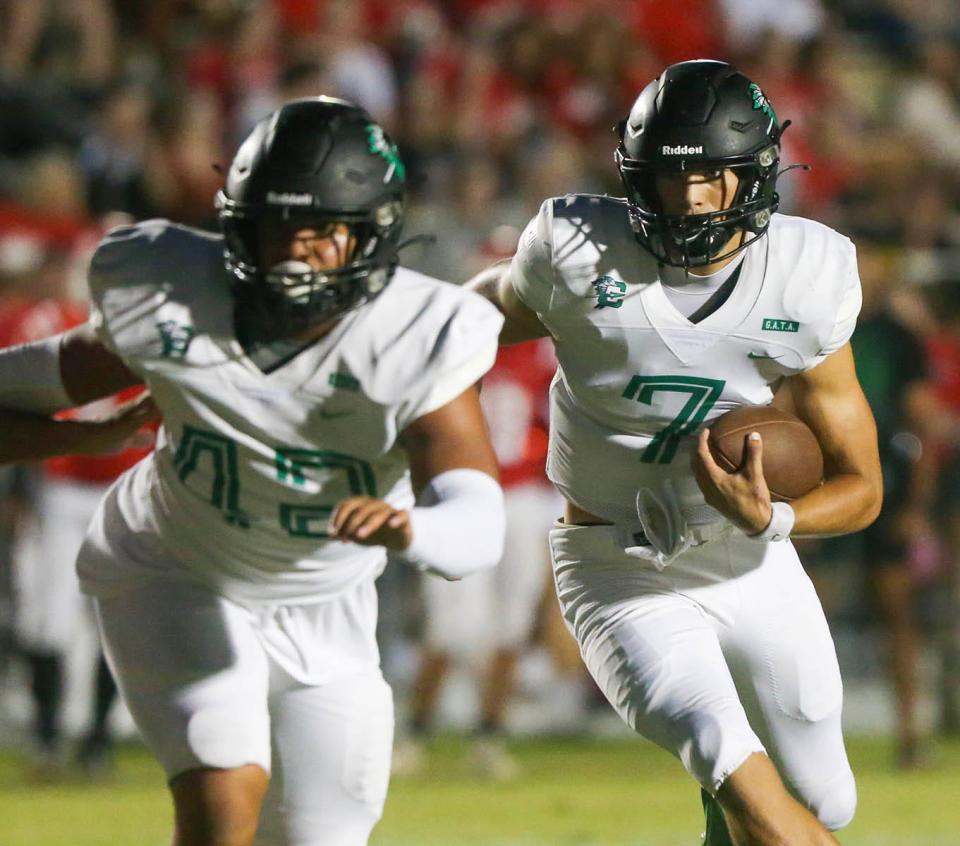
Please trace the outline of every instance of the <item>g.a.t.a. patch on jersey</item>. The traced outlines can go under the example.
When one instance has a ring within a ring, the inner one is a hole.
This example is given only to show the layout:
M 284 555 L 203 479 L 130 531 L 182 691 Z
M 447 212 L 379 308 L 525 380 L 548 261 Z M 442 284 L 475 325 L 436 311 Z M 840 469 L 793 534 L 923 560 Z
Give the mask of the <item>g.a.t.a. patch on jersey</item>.
M 770 331 L 798 333 L 800 324 L 796 321 L 773 318 L 763 318 L 762 323 L 762 331 Z

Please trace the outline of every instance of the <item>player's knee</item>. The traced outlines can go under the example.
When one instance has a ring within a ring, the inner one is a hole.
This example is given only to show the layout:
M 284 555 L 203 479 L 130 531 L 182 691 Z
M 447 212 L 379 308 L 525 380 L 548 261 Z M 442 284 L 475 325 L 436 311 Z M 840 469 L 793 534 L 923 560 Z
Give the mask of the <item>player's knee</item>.
M 855 780 L 853 774 L 849 771 L 829 782 L 821 797 L 812 805 L 811 810 L 828 830 L 834 831 L 844 828 L 853 820 L 857 805 L 857 792 Z

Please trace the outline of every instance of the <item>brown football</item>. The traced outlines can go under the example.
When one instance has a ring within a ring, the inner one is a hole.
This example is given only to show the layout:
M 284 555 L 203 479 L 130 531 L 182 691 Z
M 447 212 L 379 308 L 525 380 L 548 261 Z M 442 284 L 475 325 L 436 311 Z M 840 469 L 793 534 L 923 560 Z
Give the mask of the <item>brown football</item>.
M 771 406 L 749 406 L 731 410 L 711 422 L 708 444 L 715 461 L 728 472 L 736 470 L 742 464 L 746 436 L 753 431 L 759 432 L 762 438 L 764 475 L 773 501 L 788 501 L 800 497 L 819 485 L 823 477 L 823 456 L 816 437 L 806 424 L 796 417 Z

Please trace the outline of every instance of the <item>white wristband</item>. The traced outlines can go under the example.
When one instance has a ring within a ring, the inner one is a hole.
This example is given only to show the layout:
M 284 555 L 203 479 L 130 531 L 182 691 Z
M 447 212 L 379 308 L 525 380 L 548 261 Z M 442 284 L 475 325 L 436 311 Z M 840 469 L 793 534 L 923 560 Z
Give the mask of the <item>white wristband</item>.
M 770 521 L 764 530 L 758 534 L 748 535 L 751 539 L 761 542 L 776 542 L 788 539 L 795 523 L 795 512 L 791 505 L 785 502 L 773 502 Z

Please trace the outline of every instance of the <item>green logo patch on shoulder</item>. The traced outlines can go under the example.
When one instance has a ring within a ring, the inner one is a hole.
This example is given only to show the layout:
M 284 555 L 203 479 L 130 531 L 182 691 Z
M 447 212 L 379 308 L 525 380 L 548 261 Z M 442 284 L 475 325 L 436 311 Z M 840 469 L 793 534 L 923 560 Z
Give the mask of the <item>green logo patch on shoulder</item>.
M 796 321 L 773 318 L 763 318 L 762 325 L 762 331 L 790 332 L 794 333 L 798 332 L 800 324 Z
M 627 287 L 625 283 L 605 275 L 591 283 L 595 291 L 597 302 L 594 308 L 598 309 L 607 307 L 618 308 L 622 306 Z
M 175 359 L 183 359 L 195 335 L 194 326 L 182 325 L 173 320 L 157 322 L 157 328 L 162 342 L 161 357 Z

